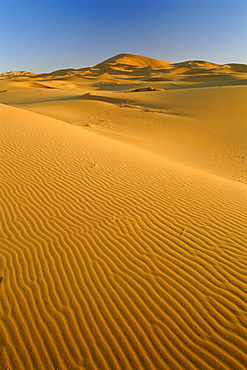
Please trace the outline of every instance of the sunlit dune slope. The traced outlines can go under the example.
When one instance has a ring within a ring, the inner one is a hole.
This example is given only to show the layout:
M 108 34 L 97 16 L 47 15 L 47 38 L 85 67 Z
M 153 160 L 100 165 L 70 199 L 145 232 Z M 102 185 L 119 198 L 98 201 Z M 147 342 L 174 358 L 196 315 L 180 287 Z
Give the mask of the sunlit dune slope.
M 106 66 L 110 67 L 112 65 L 118 65 L 123 66 L 127 65 L 131 66 L 147 67 L 149 66 L 155 68 L 162 68 L 171 66 L 173 63 L 166 62 L 151 58 L 137 55 L 121 53 L 106 60 L 94 66 L 94 68 L 96 68 L 100 69 L 105 67 Z
M 247 323 L 246 282 L 246 221 L 247 217 L 245 185 L 168 161 L 164 158 L 100 136 L 83 128 L 19 109 L 1 105 L 1 159 L 2 227 L 0 285 L 2 301 L 1 340 L 0 362 L 4 369 L 58 369 L 62 370 L 155 369 L 242 370 L 246 368 L 246 327 Z
M 246 144 L 247 132 L 247 86 L 192 87 L 167 89 L 162 83 L 146 83 L 130 84 L 120 83 L 116 85 L 111 85 L 102 82 L 92 83 L 80 83 L 72 80 L 64 82 L 60 80 L 52 81 L 48 80 L 39 81 L 3 82 L 1 89 L 0 98 L 2 102 L 39 113 L 83 127 L 100 135 L 112 138 L 140 149 L 154 153 L 173 161 L 241 182 L 246 183 L 247 148 Z M 153 92 L 147 89 L 148 85 L 152 86 Z

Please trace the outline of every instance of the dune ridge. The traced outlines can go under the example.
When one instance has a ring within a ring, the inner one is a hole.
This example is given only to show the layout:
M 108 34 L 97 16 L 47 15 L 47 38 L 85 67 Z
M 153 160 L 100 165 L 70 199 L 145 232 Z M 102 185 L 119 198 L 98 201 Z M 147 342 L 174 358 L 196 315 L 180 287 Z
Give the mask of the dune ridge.
M 206 61 L 196 60 L 174 63 L 163 61 L 148 57 L 138 55 L 123 53 L 119 54 L 99 63 L 92 67 L 75 69 L 73 68 L 60 69 L 49 73 L 43 73 L 37 74 L 29 72 L 18 72 L 14 71 L 0 74 L 0 79 L 23 78 L 27 77 L 40 78 L 50 78 L 48 79 L 79 77 L 89 79 L 101 78 L 102 79 L 122 79 L 124 78 L 157 81 L 164 81 L 168 78 L 174 78 L 173 74 L 180 75 L 180 78 L 186 77 L 186 75 L 202 74 L 206 77 L 213 77 L 219 79 L 228 79 L 234 76 L 235 73 L 244 74 L 246 80 L 247 64 L 242 64 L 232 63 L 220 65 Z
M 2 185 L 3 214 L 2 218 L 3 236 L 1 252 L 1 281 L 3 316 L 1 322 L 1 362 L 5 368 L 20 369 L 207 369 L 246 369 L 246 260 L 246 185 L 187 167 L 146 151 L 140 151 L 125 143 L 119 143 L 113 138 L 105 138 L 86 129 L 17 108 L 1 105 Z

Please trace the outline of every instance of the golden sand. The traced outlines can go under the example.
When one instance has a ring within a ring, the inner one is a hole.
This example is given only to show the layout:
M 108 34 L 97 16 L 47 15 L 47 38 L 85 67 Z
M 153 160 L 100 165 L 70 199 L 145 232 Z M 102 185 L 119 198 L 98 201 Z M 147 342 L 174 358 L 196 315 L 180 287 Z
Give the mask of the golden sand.
M 247 215 L 246 196 L 246 88 L 244 84 L 246 73 L 243 66 L 220 66 L 205 62 L 187 62 L 176 65 L 138 56 L 120 55 L 90 69 L 60 71 L 46 75 L 3 76 L 0 85 L 1 117 L 1 165 L 2 233 L 0 264 L 1 316 L 0 369 L 91 370 L 105 369 L 142 370 L 173 369 L 226 370 L 246 368 L 247 309 L 246 290 L 247 275 L 246 224 Z

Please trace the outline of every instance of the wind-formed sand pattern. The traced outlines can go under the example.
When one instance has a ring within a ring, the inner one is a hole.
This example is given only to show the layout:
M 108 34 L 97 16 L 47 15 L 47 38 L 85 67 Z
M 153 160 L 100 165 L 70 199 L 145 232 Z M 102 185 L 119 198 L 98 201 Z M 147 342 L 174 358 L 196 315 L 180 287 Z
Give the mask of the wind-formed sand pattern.
M 242 370 L 246 368 L 247 310 L 246 287 L 247 275 L 246 224 L 247 215 L 246 198 L 246 65 L 221 66 L 205 62 L 168 63 L 137 56 L 122 54 L 90 69 L 60 71 L 45 75 L 21 74 L 2 76 L 0 83 L 1 119 L 1 163 L 2 235 L 0 261 L 1 316 L 0 369 L 118 370 L 196 369 L 201 370 Z

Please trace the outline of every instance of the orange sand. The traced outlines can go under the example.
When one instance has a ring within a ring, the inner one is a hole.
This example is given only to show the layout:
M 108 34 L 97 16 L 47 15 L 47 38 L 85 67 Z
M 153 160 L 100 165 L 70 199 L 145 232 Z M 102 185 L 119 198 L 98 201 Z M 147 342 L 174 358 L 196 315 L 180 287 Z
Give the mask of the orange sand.
M 247 301 L 246 296 L 247 267 L 246 232 L 247 209 L 246 204 L 246 66 L 237 65 L 221 66 L 205 62 L 168 63 L 141 57 L 121 54 L 90 69 L 60 71 L 45 75 L 19 74 L 2 76 L 0 82 L 1 120 L 1 164 L 2 234 L 0 264 L 1 316 L 0 369 L 92 370 L 117 369 L 130 370 L 182 369 L 215 370 L 245 369 L 247 365 L 246 354 Z

